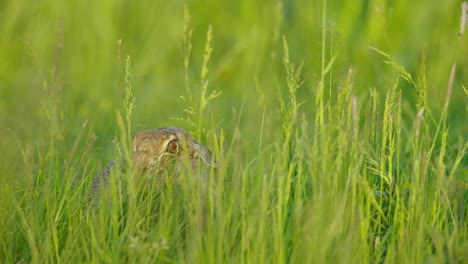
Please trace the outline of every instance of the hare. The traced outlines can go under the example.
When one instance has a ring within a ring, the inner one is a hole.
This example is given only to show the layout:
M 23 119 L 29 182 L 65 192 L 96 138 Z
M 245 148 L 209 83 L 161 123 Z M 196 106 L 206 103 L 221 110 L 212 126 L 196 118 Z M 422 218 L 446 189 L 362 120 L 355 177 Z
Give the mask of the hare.
M 161 177 L 160 181 L 164 181 L 164 177 L 178 177 L 174 174 L 180 173 L 182 169 L 189 167 L 195 172 L 197 172 L 201 163 L 202 167 L 200 168 L 202 177 L 206 178 L 211 167 L 215 168 L 216 164 L 213 161 L 211 151 L 205 146 L 193 139 L 188 132 L 181 128 L 171 127 L 140 131 L 135 134 L 133 145 L 133 172 L 138 176 L 157 177 Z M 112 161 L 100 172 L 93 177 L 90 193 L 88 199 L 89 202 L 100 192 L 103 187 L 109 183 L 109 178 L 112 171 L 118 167 L 124 172 L 126 169 L 125 162 Z M 164 172 L 172 173 L 174 175 L 168 175 Z

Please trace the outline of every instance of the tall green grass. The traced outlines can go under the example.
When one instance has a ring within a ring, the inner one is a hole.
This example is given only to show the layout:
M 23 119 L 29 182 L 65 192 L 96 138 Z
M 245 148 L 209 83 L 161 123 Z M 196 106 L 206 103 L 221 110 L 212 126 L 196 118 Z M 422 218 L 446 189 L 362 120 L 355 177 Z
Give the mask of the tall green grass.
M 456 1 L 397 1 L 375 1 L 241 2 L 198 1 L 185 4 L 172 1 L 112 2 L 76 2 L 44 1 L 36 3 L 9 1 L 0 3 L 0 96 L 0 119 L 5 125 L 0 131 L 0 190 L 0 260 L 5 263 L 22 262 L 148 263 L 163 262 L 214 263 L 462 263 L 468 261 L 467 91 L 466 35 L 460 34 L 460 3 Z M 137 130 L 180 125 L 213 150 L 218 167 L 210 172 L 208 185 L 197 181 L 200 171 L 178 175 L 178 183 L 137 185 L 132 171 L 113 173 L 107 196 L 92 207 L 86 202 L 92 176 L 113 159 L 131 158 L 132 136 Z

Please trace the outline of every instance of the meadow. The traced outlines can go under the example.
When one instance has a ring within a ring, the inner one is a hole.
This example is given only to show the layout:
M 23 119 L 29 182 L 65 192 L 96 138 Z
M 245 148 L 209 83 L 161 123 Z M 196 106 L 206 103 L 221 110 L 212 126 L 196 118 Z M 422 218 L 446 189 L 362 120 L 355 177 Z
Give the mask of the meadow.
M 202 0 L 196 1 L 54 1 L 0 1 L 0 239 L 0 263 L 468 263 L 468 36 L 464 29 L 468 14 L 468 5 L 463 16 L 462 1 L 415 0 L 231 1 Z M 183 127 L 214 152 L 218 166 L 210 175 L 207 189 L 196 183 L 197 175 L 179 175 L 181 184 L 162 189 L 152 186 L 132 190 L 132 172 L 112 174 L 115 179 L 109 188 L 109 199 L 91 208 L 86 200 L 92 177 L 110 161 L 122 157 L 131 158 L 132 138 L 136 131 L 169 126 Z

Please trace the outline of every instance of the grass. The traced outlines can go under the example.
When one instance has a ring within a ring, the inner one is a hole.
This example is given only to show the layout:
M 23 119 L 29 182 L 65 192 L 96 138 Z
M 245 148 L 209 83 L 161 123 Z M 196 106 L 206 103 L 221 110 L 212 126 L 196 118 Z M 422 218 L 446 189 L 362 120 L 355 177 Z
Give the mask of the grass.
M 45 0 L 32 3 L 24 1 L 4 1 L 0 5 L 0 119 L 2 123 L 0 147 L 0 261 L 6 263 L 28 262 L 143 263 L 166 262 L 210 263 L 462 263 L 468 260 L 468 233 L 467 84 L 468 68 L 466 38 L 460 31 L 461 2 L 455 1 L 310 1 L 298 4 L 293 1 L 250 2 L 195 1 L 184 4 L 177 1 L 103 2 Z M 96 208 L 90 210 L 86 202 L 92 176 L 114 158 L 130 156 L 132 135 L 138 130 L 169 126 L 183 127 L 214 151 L 218 165 L 217 173 L 211 172 L 208 188 L 199 185 L 195 175 L 180 175 L 181 185 L 159 188 L 150 184 L 136 189 L 131 172 L 113 175 L 108 200 L 102 200 Z

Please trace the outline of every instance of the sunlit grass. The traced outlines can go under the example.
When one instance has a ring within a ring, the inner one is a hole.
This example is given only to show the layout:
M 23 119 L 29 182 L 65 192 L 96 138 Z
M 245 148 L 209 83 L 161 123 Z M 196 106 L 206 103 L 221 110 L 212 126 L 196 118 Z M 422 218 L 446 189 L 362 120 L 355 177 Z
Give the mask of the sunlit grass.
M 0 119 L 5 125 L 0 131 L 0 173 L 0 262 L 143 263 L 166 262 L 209 263 L 454 263 L 467 261 L 468 244 L 467 107 L 466 79 L 468 64 L 460 20 L 460 3 L 455 1 L 420 3 L 400 0 L 385 4 L 357 1 L 244 3 L 196 2 L 186 4 L 160 1 L 130 4 L 124 1 L 104 2 L 99 4 L 44 1 L 40 3 L 7 2 L 0 4 L 0 71 Z M 181 174 L 178 183 L 135 185 L 132 169 L 122 173 L 114 172 L 106 196 L 94 205 L 87 202 L 92 176 L 113 159 L 131 159 L 132 137 L 137 130 L 169 126 L 182 126 L 214 151 L 218 167 L 211 171 L 207 186 L 195 180 L 200 172 Z M 407 19 L 408 10 L 414 10 L 411 19 Z

